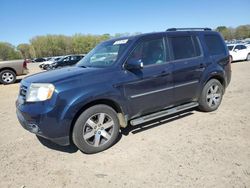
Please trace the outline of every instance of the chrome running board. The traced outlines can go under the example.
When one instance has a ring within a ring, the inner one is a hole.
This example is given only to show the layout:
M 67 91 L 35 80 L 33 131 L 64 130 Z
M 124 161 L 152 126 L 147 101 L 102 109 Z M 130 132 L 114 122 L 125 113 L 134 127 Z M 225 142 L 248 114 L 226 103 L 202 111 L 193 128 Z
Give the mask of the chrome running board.
M 140 124 L 156 119 L 169 115 L 182 111 L 192 108 L 197 107 L 199 105 L 198 102 L 191 102 L 189 103 L 188 103 L 178 106 L 164 110 L 151 114 L 147 115 L 131 120 L 130 123 L 133 126 Z

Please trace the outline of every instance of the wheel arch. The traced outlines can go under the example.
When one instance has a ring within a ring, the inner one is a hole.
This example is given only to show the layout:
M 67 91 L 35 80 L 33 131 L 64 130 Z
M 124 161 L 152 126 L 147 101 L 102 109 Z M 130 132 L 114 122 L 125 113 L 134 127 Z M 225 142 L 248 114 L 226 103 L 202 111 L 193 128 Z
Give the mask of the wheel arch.
M 5 70 L 10 70 L 14 72 L 16 76 L 17 74 L 17 72 L 15 71 L 16 70 L 10 67 L 3 67 L 5 68 L 0 68 L 0 72 L 4 71 Z
M 218 74 L 212 74 L 206 81 L 203 86 L 204 87 L 208 81 L 210 81 L 212 79 L 216 79 L 217 80 L 222 84 L 223 88 L 223 94 L 225 92 L 226 86 L 226 82 L 222 75 Z
M 127 121 L 125 117 L 124 112 L 119 104 L 113 100 L 109 99 L 99 99 L 89 102 L 81 107 L 76 113 L 74 116 L 70 126 L 70 138 L 72 141 L 72 134 L 75 123 L 78 118 L 82 112 L 83 112 L 87 109 L 93 106 L 101 104 L 106 105 L 110 107 L 116 111 L 118 115 L 119 122 L 121 127 L 125 128 L 127 125 Z

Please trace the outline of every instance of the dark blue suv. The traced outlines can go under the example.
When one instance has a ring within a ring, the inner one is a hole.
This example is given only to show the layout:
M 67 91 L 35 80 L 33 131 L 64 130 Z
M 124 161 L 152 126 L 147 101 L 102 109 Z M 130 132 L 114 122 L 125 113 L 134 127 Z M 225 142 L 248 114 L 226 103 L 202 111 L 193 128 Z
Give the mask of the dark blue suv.
M 16 102 L 17 116 L 22 126 L 31 132 L 61 145 L 68 145 L 72 142 L 81 150 L 86 153 L 93 153 L 105 150 L 116 142 L 120 129 L 129 125 L 133 126 L 178 112 L 196 107 L 207 112 L 216 110 L 219 106 L 226 88 L 231 80 L 231 60 L 226 46 L 220 34 L 207 28 L 185 29 L 173 29 L 164 32 L 144 34 L 108 40 L 98 45 L 91 51 L 75 66 L 41 73 L 27 77 L 21 82 L 19 95 Z

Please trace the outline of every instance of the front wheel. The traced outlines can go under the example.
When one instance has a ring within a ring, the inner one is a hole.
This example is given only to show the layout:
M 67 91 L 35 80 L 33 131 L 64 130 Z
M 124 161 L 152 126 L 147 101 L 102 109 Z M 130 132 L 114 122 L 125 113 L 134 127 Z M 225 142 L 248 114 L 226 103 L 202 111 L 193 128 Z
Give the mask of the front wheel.
M 199 109 L 206 112 L 210 112 L 215 110 L 220 106 L 222 99 L 224 91 L 224 89 L 221 83 L 216 79 L 210 79 L 206 84 L 203 89 L 199 99 Z
M 104 150 L 112 146 L 115 142 L 119 134 L 119 121 L 116 112 L 110 107 L 106 105 L 96 105 L 89 108 L 82 113 L 77 120 L 74 126 L 72 138 L 74 143 L 79 149 L 85 153 L 96 153 Z

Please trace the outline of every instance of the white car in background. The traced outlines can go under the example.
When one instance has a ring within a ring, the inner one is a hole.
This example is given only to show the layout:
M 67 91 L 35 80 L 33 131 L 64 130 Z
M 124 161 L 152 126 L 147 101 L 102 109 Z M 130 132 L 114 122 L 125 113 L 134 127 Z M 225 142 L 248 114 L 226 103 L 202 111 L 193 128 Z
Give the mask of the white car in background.
M 250 61 L 250 47 L 247 46 L 243 44 L 237 43 L 239 44 L 228 44 L 227 46 L 229 50 L 229 52 L 232 58 L 232 61 L 236 61 L 245 60 Z

